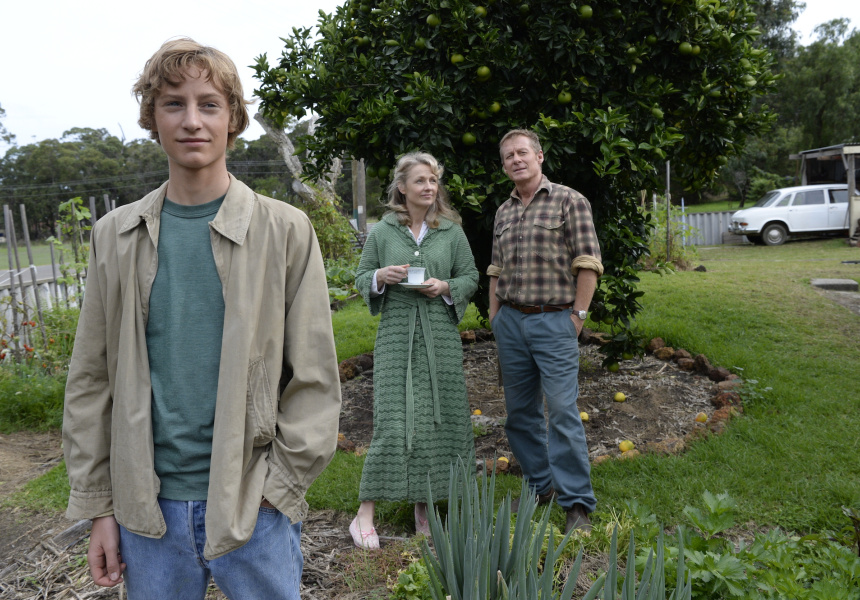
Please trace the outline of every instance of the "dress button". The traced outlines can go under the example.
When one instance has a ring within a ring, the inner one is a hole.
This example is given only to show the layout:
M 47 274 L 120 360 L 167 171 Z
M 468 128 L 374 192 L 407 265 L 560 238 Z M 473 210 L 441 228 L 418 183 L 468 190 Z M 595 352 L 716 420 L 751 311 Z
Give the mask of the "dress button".
M 414 253 L 415 256 L 419 256 L 419 251 L 416 250 Z

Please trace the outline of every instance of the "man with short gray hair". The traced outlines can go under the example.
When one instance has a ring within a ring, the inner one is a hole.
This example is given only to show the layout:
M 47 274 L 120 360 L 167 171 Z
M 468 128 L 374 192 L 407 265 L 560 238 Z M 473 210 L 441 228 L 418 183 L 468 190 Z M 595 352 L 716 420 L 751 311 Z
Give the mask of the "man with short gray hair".
M 492 262 L 486 273 L 490 276 L 490 319 L 496 339 L 505 392 L 507 416 L 505 428 L 513 452 L 541 505 L 550 502 L 555 497 L 566 513 L 566 532 L 572 529 L 591 530 L 589 515 L 595 507 L 585 433 L 577 408 L 579 352 L 578 339 L 603 265 L 589 203 L 583 195 L 565 186 L 550 182 L 542 173 L 543 154 L 538 136 L 532 131 L 517 129 L 508 132 L 499 143 L 504 172 L 516 185 L 509 199 L 499 207 L 495 217 Z M 542 409 L 546 397 L 549 429 Z

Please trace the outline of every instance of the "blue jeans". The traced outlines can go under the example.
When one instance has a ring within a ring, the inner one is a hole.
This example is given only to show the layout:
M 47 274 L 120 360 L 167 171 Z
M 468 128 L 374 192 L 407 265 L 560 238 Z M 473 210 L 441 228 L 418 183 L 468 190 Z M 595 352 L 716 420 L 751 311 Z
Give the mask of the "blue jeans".
M 526 314 L 503 304 L 492 323 L 503 378 L 507 415 L 505 428 L 511 448 L 534 492 L 547 493 L 551 486 L 555 488 L 559 505 L 568 510 L 576 503 L 584 505 L 589 513 L 597 506 L 591 483 L 586 437 L 577 406 L 578 388 L 579 349 L 576 330 L 568 311 Z M 546 400 L 548 419 L 544 415 L 544 395 Z
M 127 568 L 123 575 L 130 600 L 203 600 L 211 577 L 226 596 L 234 600 L 300 600 L 299 593 L 303 562 L 300 546 L 301 523 L 291 524 L 290 519 L 275 509 L 261 507 L 254 532 L 248 544 L 210 561 L 203 558 L 205 539 L 204 519 L 206 510 L 206 501 L 190 502 L 158 499 L 167 527 L 167 533 L 159 539 L 145 537 L 120 528 L 120 551 Z

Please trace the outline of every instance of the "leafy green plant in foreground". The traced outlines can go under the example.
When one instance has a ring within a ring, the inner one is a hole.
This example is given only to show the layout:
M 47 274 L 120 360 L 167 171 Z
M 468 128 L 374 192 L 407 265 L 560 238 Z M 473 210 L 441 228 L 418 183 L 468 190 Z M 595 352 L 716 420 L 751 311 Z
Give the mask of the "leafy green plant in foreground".
M 717 598 L 790 598 L 794 600 L 830 600 L 858 598 L 856 590 L 860 588 L 860 558 L 830 532 L 797 536 L 775 529 L 738 541 L 723 535 L 733 527 L 737 504 L 728 494 L 716 494 L 706 491 L 701 495 L 705 505 L 701 509 L 688 506 L 683 511 L 705 537 L 698 535 L 693 531 L 680 528 L 675 536 L 678 546 L 686 548 L 684 557 L 691 576 L 692 598 L 706 600 Z M 636 560 L 642 566 L 648 558 L 641 551 Z M 677 557 L 669 554 L 666 565 L 669 570 Z
M 429 577 L 426 565 L 423 561 L 417 560 L 409 564 L 406 569 L 399 573 L 396 584 L 392 588 L 391 600 L 433 600 L 429 590 Z

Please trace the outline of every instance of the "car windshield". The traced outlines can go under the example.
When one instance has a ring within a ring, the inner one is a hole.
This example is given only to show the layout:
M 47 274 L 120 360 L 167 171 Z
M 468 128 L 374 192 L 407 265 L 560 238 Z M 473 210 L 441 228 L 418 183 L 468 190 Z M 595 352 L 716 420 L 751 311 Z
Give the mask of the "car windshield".
M 766 207 L 772 205 L 781 195 L 779 191 L 775 190 L 764 195 L 753 207 Z

